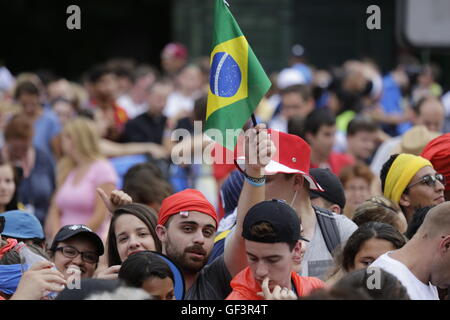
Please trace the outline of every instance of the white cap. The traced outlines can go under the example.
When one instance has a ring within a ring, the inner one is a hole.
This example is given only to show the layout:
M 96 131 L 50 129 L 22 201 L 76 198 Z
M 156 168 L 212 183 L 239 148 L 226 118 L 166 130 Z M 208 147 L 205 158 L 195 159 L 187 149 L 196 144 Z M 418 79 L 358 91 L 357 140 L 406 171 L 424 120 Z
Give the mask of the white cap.
M 301 84 L 305 84 L 306 80 L 303 75 L 297 70 L 293 68 L 284 68 L 279 74 L 277 80 L 277 85 L 279 89 L 284 89 L 287 87 L 294 85 Z

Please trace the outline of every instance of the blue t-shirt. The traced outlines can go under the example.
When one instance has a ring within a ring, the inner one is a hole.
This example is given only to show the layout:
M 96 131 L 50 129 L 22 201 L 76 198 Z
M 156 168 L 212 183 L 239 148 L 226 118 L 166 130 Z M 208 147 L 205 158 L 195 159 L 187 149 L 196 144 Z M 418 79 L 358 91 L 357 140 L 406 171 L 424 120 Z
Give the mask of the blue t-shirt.
M 55 189 L 55 167 L 53 162 L 46 153 L 36 148 L 36 153 L 35 164 L 29 176 L 21 180 L 18 190 L 18 201 L 25 205 L 27 211 L 34 214 L 42 224 L 45 222 L 45 218 L 50 205 L 52 195 Z
M 53 162 L 54 160 L 54 156 L 51 147 L 51 142 L 54 137 L 61 132 L 61 126 L 58 118 L 55 113 L 47 108 L 44 108 L 41 117 L 36 120 L 34 124 L 34 137 L 33 142 L 34 146 L 38 148 L 42 151 L 46 153 L 50 157 Z
M 401 90 L 398 84 L 394 80 L 391 74 L 387 74 L 383 79 L 383 94 L 380 101 L 384 111 L 387 114 L 403 114 L 404 112 L 401 105 L 402 97 Z M 406 122 L 400 124 L 396 126 L 388 126 L 384 125 L 383 130 L 392 136 L 396 136 L 405 132 L 412 126 L 410 122 Z

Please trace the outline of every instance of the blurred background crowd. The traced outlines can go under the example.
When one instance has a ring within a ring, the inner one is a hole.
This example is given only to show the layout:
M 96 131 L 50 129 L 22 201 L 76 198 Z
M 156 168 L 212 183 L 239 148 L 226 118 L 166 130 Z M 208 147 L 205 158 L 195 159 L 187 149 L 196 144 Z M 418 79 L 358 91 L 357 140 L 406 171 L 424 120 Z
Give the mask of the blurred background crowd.
M 226 210 L 221 191 L 224 182 L 233 169 L 233 165 L 174 165 L 171 161 L 171 152 L 181 140 L 170 139 L 174 129 L 183 129 L 194 134 L 194 121 L 204 121 L 209 83 L 209 39 L 204 41 L 210 30 L 212 3 L 194 1 L 140 2 L 120 13 L 123 5 L 112 5 L 106 13 L 100 14 L 101 1 L 95 4 L 80 3 L 83 28 L 79 31 L 60 30 L 46 39 L 43 34 L 49 27 L 34 28 L 38 24 L 31 16 L 45 17 L 46 2 L 39 6 L 18 0 L 15 4 L 2 4 L 2 12 L 11 12 L 10 19 L 20 12 L 28 18 L 0 51 L 0 145 L 1 149 L 0 180 L 9 182 L 2 185 L 2 210 L 8 210 L 12 204 L 37 215 L 50 239 L 62 225 L 84 223 L 102 235 L 107 223 L 105 209 L 95 191 L 96 186 L 108 191 L 122 187 L 136 201 L 150 205 L 156 210 L 167 195 L 190 187 L 201 190 L 223 216 Z M 263 1 L 252 14 L 253 1 L 231 2 L 231 8 L 272 82 L 271 88 L 255 112 L 258 122 L 266 122 L 270 128 L 302 136 L 311 146 L 311 167 L 328 168 L 339 177 L 345 190 L 346 204 L 342 212 L 351 218 L 355 209 L 365 200 L 381 193 L 379 176 L 382 165 L 391 154 L 404 152 L 419 155 L 430 140 L 450 130 L 450 84 L 446 71 L 450 57 L 437 49 L 418 47 L 395 37 L 395 13 L 404 12 L 398 2 L 380 1 L 382 30 L 367 30 L 365 9 L 370 3 L 347 4 L 347 11 L 334 12 L 335 4 L 282 1 Z M 118 24 L 93 24 L 95 13 L 101 22 L 106 17 L 136 16 L 136 20 L 120 20 L 130 36 L 124 37 Z M 315 12 L 319 18 L 335 16 L 335 22 L 324 19 L 323 30 L 341 30 L 321 36 L 313 17 Z M 144 36 L 142 9 L 146 10 L 153 25 L 148 42 Z M 256 12 L 272 11 L 279 13 L 262 19 L 258 33 Z M 346 32 L 350 20 L 360 22 L 353 33 L 356 38 Z M 199 17 L 203 14 L 204 20 L 194 20 L 183 29 L 187 17 Z M 279 36 L 263 38 L 262 34 L 271 28 Z M 56 42 L 66 34 L 71 43 L 61 39 L 60 52 Z M 27 41 L 32 51 L 21 53 Z M 104 39 L 94 30 L 105 31 Z M 15 170 L 6 169 L 12 163 Z M 309 13 L 313 15 L 302 20 Z

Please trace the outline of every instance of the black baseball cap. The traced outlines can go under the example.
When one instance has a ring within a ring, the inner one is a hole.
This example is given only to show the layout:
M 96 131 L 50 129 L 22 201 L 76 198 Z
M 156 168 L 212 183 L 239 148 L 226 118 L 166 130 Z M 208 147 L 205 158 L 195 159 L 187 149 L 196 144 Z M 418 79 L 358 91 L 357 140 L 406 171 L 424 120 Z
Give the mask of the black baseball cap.
M 98 235 L 85 225 L 81 224 L 75 224 L 73 225 L 67 225 L 61 228 L 55 236 L 55 237 L 50 248 L 51 251 L 55 251 L 57 248 L 59 242 L 64 241 L 76 235 L 84 233 L 86 237 L 90 238 L 93 242 L 97 250 L 97 252 L 100 256 L 104 254 L 104 246 L 102 241 Z
M 311 176 L 315 179 L 324 190 L 323 192 L 318 191 L 314 190 L 310 190 L 310 198 L 314 198 L 321 197 L 334 204 L 338 205 L 343 209 L 346 203 L 344 188 L 339 178 L 327 168 L 328 169 L 318 168 L 314 168 L 309 171 Z
M 258 242 L 273 243 L 285 242 L 290 243 L 299 240 L 309 241 L 300 235 L 301 222 L 294 209 L 287 204 L 282 200 L 273 199 L 271 200 L 261 202 L 253 206 L 248 212 L 244 219 L 242 237 L 247 240 Z M 251 229 L 255 224 L 261 223 L 262 222 L 268 222 L 274 229 L 274 236 L 256 237 L 250 233 Z

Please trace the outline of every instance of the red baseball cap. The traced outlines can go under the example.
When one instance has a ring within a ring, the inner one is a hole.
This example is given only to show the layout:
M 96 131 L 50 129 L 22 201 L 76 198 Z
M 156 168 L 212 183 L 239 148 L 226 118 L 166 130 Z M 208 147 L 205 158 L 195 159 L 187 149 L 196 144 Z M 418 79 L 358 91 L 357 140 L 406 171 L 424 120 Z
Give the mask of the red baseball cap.
M 265 174 L 270 175 L 279 173 L 298 174 L 303 175 L 310 185 L 310 189 L 324 191 L 323 189 L 309 173 L 310 165 L 310 158 L 311 150 L 309 145 L 301 138 L 299 136 L 285 133 L 275 130 L 269 129 L 268 131 L 276 148 L 276 152 L 272 157 L 270 162 L 265 168 Z M 245 156 L 239 155 L 242 151 L 238 151 L 238 155 L 236 157 L 236 164 L 242 169 L 245 162 Z

